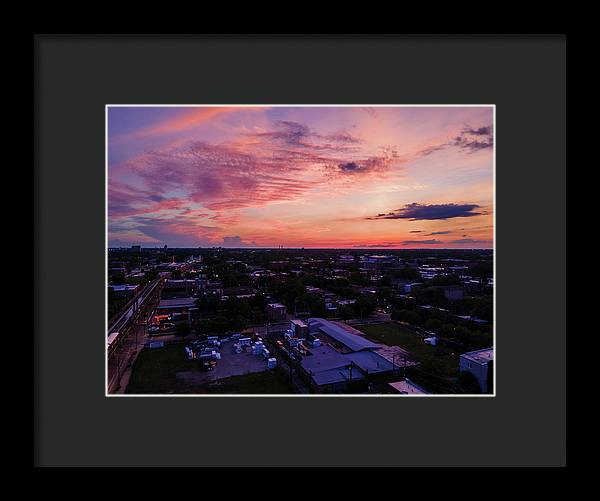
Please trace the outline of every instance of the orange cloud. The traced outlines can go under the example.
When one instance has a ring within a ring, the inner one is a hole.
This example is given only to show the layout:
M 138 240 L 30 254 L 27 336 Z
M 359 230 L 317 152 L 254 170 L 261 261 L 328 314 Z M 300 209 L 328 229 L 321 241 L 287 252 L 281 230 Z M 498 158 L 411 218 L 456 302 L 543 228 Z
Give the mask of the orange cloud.
M 214 118 L 219 115 L 233 112 L 246 111 L 254 111 L 267 109 L 262 107 L 200 107 L 193 108 L 177 117 L 170 119 L 135 132 L 134 136 L 148 136 L 164 134 L 172 134 L 193 128 Z

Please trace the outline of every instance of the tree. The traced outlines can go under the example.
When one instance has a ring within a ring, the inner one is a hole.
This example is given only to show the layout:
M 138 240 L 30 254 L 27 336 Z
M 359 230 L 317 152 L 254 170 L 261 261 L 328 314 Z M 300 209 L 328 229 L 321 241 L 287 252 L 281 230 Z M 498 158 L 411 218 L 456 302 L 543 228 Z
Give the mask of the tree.
M 491 322 L 493 319 L 493 300 L 492 296 L 484 296 L 475 299 L 475 305 L 473 308 L 471 315 L 478 318 Z
M 453 313 L 457 315 L 471 315 L 475 304 L 474 299 L 470 297 L 464 297 L 452 302 L 450 308 Z
M 406 322 L 410 324 L 416 325 L 421 323 L 421 318 L 419 314 L 414 310 L 400 309 L 396 309 L 392 312 L 391 319 L 393 320 Z
M 438 334 L 439 335 L 449 341 L 450 341 L 454 340 L 455 334 L 455 328 L 454 324 L 450 323 L 443 323 L 437 332 Z
M 430 318 L 425 322 L 424 326 L 426 330 L 436 333 L 436 334 L 440 332 L 442 326 L 442 322 L 439 319 L 435 318 Z
M 357 298 L 355 304 L 354 302 L 354 307 L 355 311 L 359 314 L 361 318 L 368 315 L 372 314 L 375 309 L 375 302 L 369 298 L 364 296 L 360 296 L 362 297 Z
M 460 285 L 461 285 L 460 277 L 454 274 L 449 274 L 447 275 L 440 275 L 436 276 L 431 280 L 431 284 L 437 286 Z
M 306 305 L 310 312 L 311 316 L 316 317 L 321 317 L 326 315 L 325 301 L 320 297 L 314 294 L 304 293 L 298 300 L 298 305 Z
M 397 308 L 394 308 L 391 313 L 391 317 L 390 315 L 391 320 L 397 321 L 401 321 L 402 319 L 402 318 L 401 314 L 402 310 Z
M 189 323 L 187 320 L 179 322 L 176 325 L 176 334 L 181 337 L 183 337 L 187 336 L 190 332 L 190 327 Z
M 196 305 L 201 312 L 205 313 L 216 312 L 221 302 L 217 296 L 210 294 L 201 297 L 196 301 Z
M 367 278 L 363 276 L 360 272 L 352 272 L 349 279 L 350 283 L 356 285 L 368 285 L 369 282 L 368 282 Z
M 462 389 L 468 394 L 478 394 L 482 393 L 481 388 L 475 376 L 471 372 L 467 371 L 462 371 L 459 375 L 458 382 Z
M 252 285 L 250 275 L 247 273 L 241 273 L 237 271 L 224 271 L 220 277 L 224 287 L 235 287 L 248 286 Z
M 376 294 L 378 301 L 384 303 L 390 300 L 392 296 L 392 290 L 390 287 L 384 286 L 383 287 L 379 287 Z
M 471 343 L 472 337 L 471 331 L 463 326 L 457 326 L 454 331 L 455 337 L 459 342 L 463 344 L 468 345 Z
M 420 325 L 422 322 L 421 316 L 415 311 L 413 310 L 404 310 L 405 313 L 403 314 L 404 320 L 405 321 L 412 325 Z
M 481 262 L 483 263 L 478 263 L 470 267 L 469 271 L 471 275 L 479 279 L 480 283 L 483 284 L 487 283 L 487 280 L 493 276 L 493 266 L 492 262 Z
M 115 285 L 125 285 L 126 283 L 125 277 L 124 273 L 120 272 L 116 273 L 111 276 L 111 283 Z
M 443 289 L 436 287 L 423 287 L 416 290 L 414 294 L 417 298 L 421 304 L 428 304 L 441 307 L 447 306 L 449 302 L 445 296 Z
M 417 269 L 413 268 L 407 266 L 407 267 L 393 272 L 393 277 L 396 278 L 412 280 L 418 280 L 421 278 L 420 274 Z
M 351 305 L 344 305 L 339 308 L 339 314 L 341 318 L 345 321 L 352 319 L 355 315 L 355 312 Z

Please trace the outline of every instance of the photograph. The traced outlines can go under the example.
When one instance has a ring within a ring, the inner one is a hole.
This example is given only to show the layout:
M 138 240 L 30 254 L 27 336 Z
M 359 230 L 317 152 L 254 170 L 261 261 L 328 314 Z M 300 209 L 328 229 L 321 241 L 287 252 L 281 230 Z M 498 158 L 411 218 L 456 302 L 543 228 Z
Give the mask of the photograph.
M 109 105 L 105 107 L 106 153 L 106 396 L 490 396 L 495 396 L 494 206 L 495 190 L 495 105 Z

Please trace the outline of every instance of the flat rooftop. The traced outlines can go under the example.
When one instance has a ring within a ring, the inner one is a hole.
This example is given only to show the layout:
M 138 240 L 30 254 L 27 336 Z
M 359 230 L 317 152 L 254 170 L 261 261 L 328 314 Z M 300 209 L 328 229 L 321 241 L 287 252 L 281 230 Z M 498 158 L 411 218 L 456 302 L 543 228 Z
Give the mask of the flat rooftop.
M 401 381 L 389 383 L 390 386 L 400 393 L 405 394 L 425 394 L 429 393 L 422 388 L 408 380 L 403 380 L 405 381 Z
M 309 321 L 309 327 L 311 332 L 321 331 L 338 342 L 355 352 L 363 350 L 370 350 L 380 348 L 381 345 L 372 342 L 361 336 L 350 333 L 345 329 L 331 322 L 321 318 L 311 318 Z
M 301 327 L 307 327 L 307 325 L 303 320 L 299 319 L 293 319 L 292 321 L 291 319 L 291 324 L 297 325 Z
M 488 363 L 494 359 L 494 348 L 486 348 L 488 349 L 483 349 L 465 353 L 459 356 L 460 357 L 479 364 L 483 365 Z
M 310 355 L 303 357 L 301 364 L 304 369 L 310 373 L 317 385 L 329 384 L 339 382 L 348 381 L 351 375 L 353 380 L 363 379 L 366 372 L 371 374 L 390 371 L 394 368 L 391 362 L 379 354 L 373 351 L 367 350 L 349 353 L 341 353 L 330 346 L 325 344 L 318 347 L 309 348 Z M 397 362 L 395 368 L 401 367 Z M 354 366 L 352 370 L 349 367 Z
M 227 288 L 223 288 L 223 293 L 222 291 L 223 296 L 248 296 L 255 295 L 257 291 L 255 289 L 248 287 L 231 287 Z
M 109 285 L 108 287 L 112 289 L 116 292 L 128 291 L 132 291 L 138 288 L 138 285 Z
M 195 307 L 196 303 L 196 298 L 192 297 L 187 298 L 181 298 L 167 299 L 163 299 L 159 302 L 158 309 L 176 308 Z

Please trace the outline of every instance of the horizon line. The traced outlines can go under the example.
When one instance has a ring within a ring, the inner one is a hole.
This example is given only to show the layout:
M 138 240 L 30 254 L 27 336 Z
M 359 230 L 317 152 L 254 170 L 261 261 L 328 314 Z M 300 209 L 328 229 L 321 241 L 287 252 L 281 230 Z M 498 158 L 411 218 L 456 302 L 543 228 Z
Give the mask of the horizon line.
M 416 247 L 335 247 L 224 247 L 220 246 L 206 247 L 201 247 L 177 246 L 175 247 L 167 247 L 167 249 L 180 249 L 203 250 L 221 249 L 226 250 L 345 250 L 349 251 L 354 250 L 434 250 L 494 250 L 494 247 L 484 248 L 438 248 Z M 122 249 L 129 250 L 138 244 L 128 246 L 108 246 L 107 249 Z M 141 249 L 164 249 L 164 247 L 147 247 L 139 245 Z

